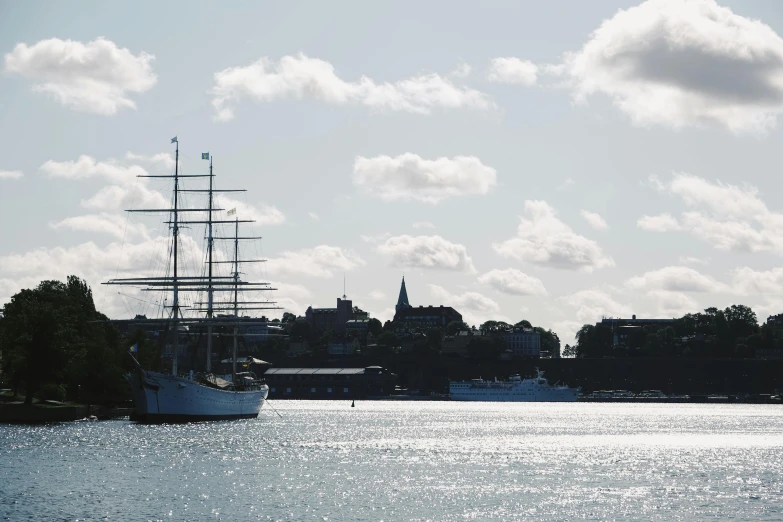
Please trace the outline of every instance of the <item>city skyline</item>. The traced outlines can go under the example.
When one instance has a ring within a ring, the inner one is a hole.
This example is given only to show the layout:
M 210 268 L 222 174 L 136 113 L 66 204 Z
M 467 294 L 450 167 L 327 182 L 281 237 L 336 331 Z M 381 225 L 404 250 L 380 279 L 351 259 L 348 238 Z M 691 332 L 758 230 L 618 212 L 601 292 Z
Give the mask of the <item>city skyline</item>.
M 138 173 L 170 173 L 173 163 L 172 136 L 178 136 L 185 173 L 205 173 L 204 151 L 213 155 L 218 188 L 246 188 L 249 192 L 217 201 L 258 222 L 252 230 L 265 237 L 258 255 L 270 259 L 258 274 L 275 283 L 282 309 L 302 316 L 307 306 L 331 306 L 344 289 L 355 304 L 383 321 L 392 318 L 403 272 L 411 305 L 451 305 L 475 326 L 488 319 L 529 322 L 555 331 L 566 345 L 580 326 L 605 316 L 674 317 L 710 306 L 750 305 L 762 320 L 783 310 L 783 212 L 773 196 L 781 190 L 775 145 L 781 134 L 778 115 L 783 108 L 783 15 L 767 2 L 649 1 L 518 5 L 496 1 L 477 11 L 468 4 L 432 2 L 407 15 L 416 4 L 374 5 L 292 3 L 270 7 L 238 2 L 216 12 L 209 3 L 172 2 L 156 9 L 156 18 L 129 4 L 82 3 L 77 6 L 0 2 L 0 141 L 0 219 L 6 224 L 0 249 L 0 301 L 43 280 L 78 274 L 94 288 L 97 307 L 115 319 L 139 311 L 131 302 L 100 286 L 130 260 L 135 271 L 166 246 L 161 223 L 124 215 L 125 207 L 167 204 L 170 190 L 164 183 L 138 181 Z M 192 243 L 193 264 L 199 261 L 200 244 Z

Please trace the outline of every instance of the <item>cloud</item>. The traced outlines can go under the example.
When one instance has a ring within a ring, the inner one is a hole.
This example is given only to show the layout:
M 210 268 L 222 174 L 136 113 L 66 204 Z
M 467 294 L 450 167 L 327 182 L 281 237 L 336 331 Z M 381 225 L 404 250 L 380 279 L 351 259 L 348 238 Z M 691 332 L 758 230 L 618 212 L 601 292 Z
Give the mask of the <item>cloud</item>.
M 382 111 L 399 111 L 420 114 L 429 114 L 435 108 L 450 109 L 467 108 L 489 111 L 496 106 L 486 94 L 470 88 L 456 85 L 450 80 L 434 73 L 424 74 L 396 82 L 378 84 L 372 79 L 364 76 L 355 82 L 345 81 L 336 74 L 333 65 L 323 60 L 308 57 L 301 53 L 296 56 L 285 56 L 276 62 L 265 57 L 249 65 L 227 68 L 214 74 L 213 98 L 212 103 L 218 120 L 225 121 L 234 118 L 234 106 L 245 96 L 260 102 L 266 102 L 286 98 L 311 98 L 335 105 L 359 105 Z
M 471 156 L 457 156 L 452 159 L 444 157 L 433 160 L 426 160 L 415 154 L 406 153 L 393 158 L 389 156 L 379 156 L 372 158 L 356 157 L 353 170 L 353 184 L 385 200 L 414 200 L 435 204 L 450 197 L 487 194 L 496 183 L 497 176 L 495 169 L 484 165 L 478 158 Z
M 557 218 L 554 209 L 545 201 L 527 200 L 525 204 L 525 216 L 520 218 L 517 236 L 501 243 L 494 243 L 492 246 L 497 253 L 505 257 L 544 266 L 590 272 L 595 269 L 614 265 L 614 261 L 603 253 L 597 243 L 573 232 L 571 228 Z
M 625 284 L 628 288 L 633 290 L 656 291 L 695 292 L 725 292 L 730 291 L 729 287 L 709 276 L 702 274 L 691 268 L 683 266 L 668 266 L 657 270 L 647 272 L 640 276 L 635 276 L 628 279 Z
M 713 182 L 685 173 L 674 174 L 670 182 L 665 183 L 653 177 L 650 182 L 656 189 L 680 198 L 686 206 L 699 209 L 683 212 L 678 220 L 667 214 L 656 216 L 643 216 L 636 224 L 642 228 L 658 232 L 681 230 L 711 244 L 718 250 L 746 252 L 772 252 L 783 256 L 783 213 L 770 211 L 765 203 L 760 199 L 758 189 L 748 185 L 741 187 L 717 181 Z
M 498 269 L 492 270 L 478 277 L 478 281 L 483 284 L 488 285 L 503 293 L 514 295 L 529 296 L 527 295 L 542 296 L 547 295 L 547 292 L 542 282 L 537 278 L 528 275 L 518 270 L 511 268 L 502 270 Z
M 151 155 L 144 155 L 127 152 L 125 157 L 126 159 L 140 162 L 152 167 L 157 167 L 162 166 L 164 169 L 164 174 L 173 173 L 175 165 L 175 161 L 171 153 L 159 153 Z
M 710 258 L 706 258 L 704 259 L 691 256 L 681 256 L 679 259 L 680 263 L 685 264 L 694 264 L 705 265 L 709 263 Z
M 573 84 L 577 101 L 600 91 L 610 97 L 618 108 L 639 125 L 659 124 L 675 128 L 691 125 L 714 124 L 736 132 L 764 130 L 774 125 L 783 105 L 783 39 L 764 23 L 734 14 L 730 9 L 718 6 L 714 0 L 648 0 L 640 5 L 619 11 L 592 33 L 591 37 L 578 52 L 567 55 L 563 69 Z
M 378 290 L 372 290 L 369 294 L 370 298 L 374 300 L 381 301 L 385 300 L 387 298 L 386 294 L 382 291 Z
M 588 223 L 591 227 L 597 230 L 603 230 L 608 228 L 608 224 L 606 222 L 599 214 L 585 210 L 582 210 L 580 213 L 582 216 Z
M 130 184 L 105 186 L 87 200 L 82 200 L 81 205 L 86 208 L 106 211 L 139 208 L 151 209 L 156 208 L 168 208 L 170 204 L 169 200 L 158 191 L 149 189 L 142 181 Z
M 325 245 L 320 245 L 313 248 L 283 252 L 279 257 L 267 260 L 266 269 L 273 275 L 301 275 L 313 277 L 328 278 L 333 276 L 335 271 L 350 271 L 364 265 L 365 261 L 355 253 L 336 247 Z
M 681 317 L 686 314 L 698 312 L 702 309 L 697 302 L 691 297 L 681 292 L 661 290 L 654 290 L 647 293 L 648 298 L 652 299 L 655 303 L 657 308 L 655 315 L 672 318 Z
M 422 221 L 418 222 L 414 222 L 412 225 L 413 228 L 418 229 L 426 228 L 429 229 L 434 229 L 436 228 L 434 224 L 430 222 L 426 221 Z
M 440 286 L 432 284 L 427 285 L 433 298 L 438 300 L 438 305 L 449 306 L 454 308 L 463 315 L 463 320 L 469 324 L 473 324 L 477 325 L 491 319 L 508 321 L 508 319 L 497 315 L 501 307 L 493 300 L 477 292 L 467 292 L 460 294 L 453 294 Z
M 448 75 L 454 78 L 463 79 L 468 77 L 472 71 L 472 67 L 468 64 L 464 62 L 460 62 Z
M 564 191 L 570 189 L 574 184 L 575 186 L 575 182 L 572 178 L 568 177 L 561 184 L 556 187 L 556 190 L 560 191 Z
M 50 177 L 74 180 L 79 180 L 94 177 L 102 177 L 111 181 L 125 184 L 135 182 L 138 175 L 146 175 L 147 171 L 139 165 L 124 166 L 112 160 L 101 162 L 88 155 L 81 155 L 77 161 L 70 161 L 58 162 L 50 159 L 41 166 L 40 170 Z
M 110 234 L 118 239 L 131 239 L 137 237 L 143 239 L 149 239 L 146 228 L 143 224 L 131 223 L 124 217 L 116 214 L 101 213 L 71 217 L 62 220 L 51 224 L 51 228 L 58 229 L 66 228 L 72 230 Z
M 260 208 L 248 203 L 231 198 L 227 196 L 217 195 L 215 198 L 216 204 L 216 208 L 222 208 L 228 211 L 232 209 L 236 209 L 236 216 L 240 219 L 247 219 L 254 220 L 256 224 L 262 226 L 282 224 L 285 220 L 285 215 L 275 207 L 264 205 Z
M 776 268 L 765 271 L 758 271 L 748 267 L 738 267 L 732 273 L 732 284 L 736 292 L 742 295 L 778 295 L 783 294 L 783 268 Z
M 536 84 L 538 73 L 538 66 L 530 61 L 523 61 L 514 57 L 502 57 L 492 59 L 490 65 L 487 79 L 491 82 L 495 82 L 531 86 Z
M 462 245 L 449 242 L 440 236 L 416 236 L 402 235 L 388 238 L 384 243 L 377 246 L 377 250 L 381 253 L 392 257 L 392 265 L 399 267 L 405 267 L 475 272 L 471 258 L 467 254 L 466 248 Z
M 627 317 L 632 315 L 631 308 L 614 300 L 611 295 L 603 291 L 594 289 L 579 291 L 573 294 L 558 298 L 559 303 L 575 308 L 575 314 L 577 318 L 582 324 L 595 323 L 605 317 Z
M 637 220 L 637 226 L 647 231 L 662 232 L 677 230 L 680 230 L 680 226 L 676 219 L 667 213 L 664 213 L 656 216 L 643 216 Z
M 313 221 L 319 221 L 320 219 L 320 217 L 314 212 L 309 212 L 308 215 Z
M 137 313 L 157 313 L 162 294 L 155 292 L 139 292 L 130 287 L 123 287 L 120 294 L 117 288 L 99 284 L 113 277 L 129 277 L 155 275 L 147 272 L 153 260 L 166 260 L 171 238 L 161 236 L 136 243 L 116 241 L 102 247 L 90 242 L 70 247 L 40 248 L 31 251 L 0 256 L 0 272 L 4 278 L 0 287 L 0 303 L 6 303 L 11 295 L 21 289 L 34 287 L 42 280 L 50 279 L 63 280 L 69 275 L 76 275 L 85 279 L 92 288 L 97 308 L 111 318 L 131 317 Z M 183 235 L 181 239 L 181 267 L 200 267 L 203 260 L 203 253 L 192 237 Z
M 23 177 L 23 173 L 22 171 L 16 170 L 10 171 L 0 170 L 0 179 L 19 179 Z
M 154 56 L 143 52 L 136 56 L 126 48 L 118 48 L 114 42 L 101 38 L 85 43 L 54 38 L 40 41 L 30 46 L 24 43 L 17 44 L 12 51 L 5 55 L 5 72 L 18 74 L 34 82 L 33 90 L 49 94 L 61 104 L 74 110 L 104 115 L 115 115 L 120 108 L 136 108 L 136 103 L 127 96 L 131 93 L 143 93 L 152 88 L 158 80 L 151 67 Z

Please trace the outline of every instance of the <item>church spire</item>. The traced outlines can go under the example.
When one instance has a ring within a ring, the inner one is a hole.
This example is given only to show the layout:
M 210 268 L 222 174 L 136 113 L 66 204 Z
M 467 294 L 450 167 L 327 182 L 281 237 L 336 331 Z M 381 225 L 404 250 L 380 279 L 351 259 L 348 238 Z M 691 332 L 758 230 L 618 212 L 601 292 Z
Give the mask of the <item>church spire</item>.
M 398 313 L 401 310 L 408 308 L 412 308 L 408 301 L 408 298 L 405 283 L 404 277 L 403 275 L 400 291 L 398 301 L 395 309 Z

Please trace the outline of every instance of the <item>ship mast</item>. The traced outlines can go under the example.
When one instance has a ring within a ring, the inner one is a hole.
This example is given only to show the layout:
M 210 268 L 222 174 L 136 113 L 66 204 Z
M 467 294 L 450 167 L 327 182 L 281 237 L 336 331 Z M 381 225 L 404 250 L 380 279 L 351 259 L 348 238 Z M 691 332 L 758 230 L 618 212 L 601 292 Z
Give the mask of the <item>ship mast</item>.
M 212 284 L 213 272 L 212 256 L 213 252 L 213 237 L 212 219 L 213 197 L 213 185 L 212 156 L 210 155 L 208 205 L 208 263 L 207 318 L 212 320 L 213 314 L 213 288 Z M 212 325 L 210 321 L 207 326 L 207 342 L 206 365 L 206 372 L 211 373 L 212 335 Z
M 178 372 L 178 339 L 179 335 L 178 326 L 179 307 L 178 282 L 178 195 L 179 188 L 178 185 L 179 178 L 178 171 L 178 141 L 176 137 L 172 141 L 176 142 L 174 185 L 174 197 L 172 237 L 173 239 L 173 276 L 171 283 L 173 290 L 172 317 L 172 322 L 174 333 L 172 370 L 172 375 L 176 376 Z
M 239 267 L 238 250 L 239 236 L 238 231 L 239 221 L 237 216 L 235 223 L 234 248 L 234 271 L 233 275 L 235 284 L 234 289 L 234 312 L 235 320 L 239 321 L 238 310 L 238 291 L 237 291 L 239 279 Z M 236 368 L 238 345 L 237 335 L 238 333 L 238 326 L 236 323 L 233 330 L 232 372 L 232 381 L 236 382 Z

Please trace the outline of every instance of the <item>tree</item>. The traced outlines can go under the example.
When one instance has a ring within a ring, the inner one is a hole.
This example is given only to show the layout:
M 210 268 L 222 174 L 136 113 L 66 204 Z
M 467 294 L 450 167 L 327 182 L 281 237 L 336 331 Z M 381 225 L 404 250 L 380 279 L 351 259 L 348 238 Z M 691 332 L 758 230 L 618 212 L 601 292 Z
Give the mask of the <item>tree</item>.
M 105 322 L 107 318 L 95 310 L 91 290 L 84 281 L 74 276 L 68 276 L 66 283 L 55 281 L 43 281 L 34 289 L 25 289 L 14 295 L 3 309 L 4 319 L 0 328 L 0 349 L 3 353 L 3 369 L 17 386 L 24 382 L 27 404 L 31 404 L 34 396 L 45 385 L 66 387 L 74 394 L 76 387 L 82 385 L 89 393 L 105 395 L 119 391 L 121 385 L 122 353 L 119 347 L 119 335 L 115 328 Z
M 298 342 L 305 341 L 310 339 L 312 334 L 312 328 L 309 322 L 305 321 L 295 321 L 291 327 L 289 335 L 291 339 Z
M 471 328 L 463 321 L 451 321 L 446 327 L 446 334 L 451 336 L 456 334 L 461 331 L 467 331 Z
M 399 340 L 395 333 L 389 332 L 384 332 L 379 335 L 376 341 L 379 345 L 390 347 L 394 347 L 399 346 Z
M 285 324 L 290 323 L 294 323 L 296 320 L 296 315 L 292 313 L 288 312 L 284 312 L 283 316 L 282 317 L 281 323 Z
M 429 328 L 425 334 L 427 341 L 427 343 L 433 350 L 440 351 L 443 337 L 443 331 L 439 328 Z
M 533 328 L 531 323 L 530 322 L 526 320 L 522 320 L 514 325 L 516 327 L 528 328 L 529 329 Z
M 375 337 L 379 336 L 383 330 L 383 326 L 379 320 L 375 318 L 370 318 L 368 324 L 368 328 L 369 332 Z
M 490 335 L 500 333 L 508 330 L 512 327 L 507 323 L 500 321 L 488 320 L 479 327 L 479 330 L 485 335 Z
M 567 343 L 564 348 L 562 353 L 562 357 L 570 358 L 573 357 L 577 357 L 578 355 L 577 347 L 575 346 L 571 346 Z

